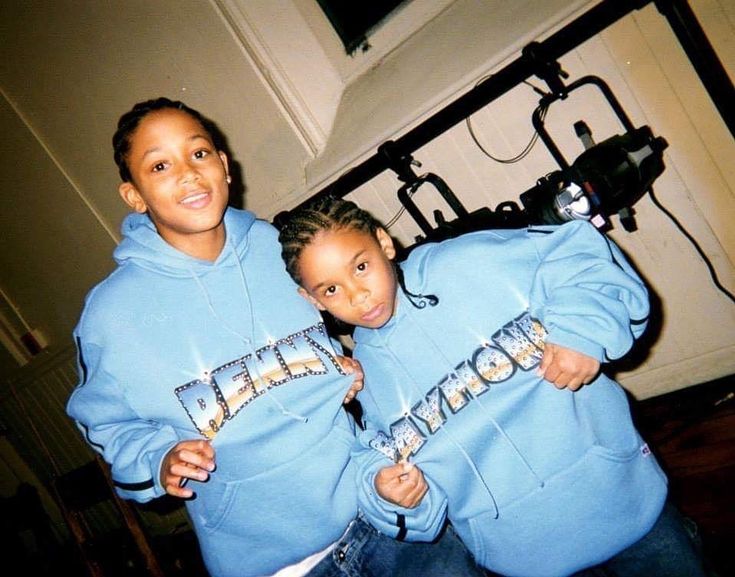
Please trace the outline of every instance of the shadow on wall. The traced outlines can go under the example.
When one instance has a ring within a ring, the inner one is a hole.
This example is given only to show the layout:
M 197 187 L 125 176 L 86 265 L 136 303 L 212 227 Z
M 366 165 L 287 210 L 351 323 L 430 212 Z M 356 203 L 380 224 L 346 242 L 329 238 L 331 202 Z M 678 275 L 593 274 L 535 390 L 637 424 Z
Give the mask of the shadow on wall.
M 225 153 L 228 159 L 228 171 L 232 180 L 229 186 L 229 206 L 240 209 L 244 208 L 245 204 L 244 200 L 246 192 L 245 178 L 241 163 L 235 159 L 225 134 L 216 123 L 208 119 L 208 127 L 212 133 L 215 145 L 218 149 Z

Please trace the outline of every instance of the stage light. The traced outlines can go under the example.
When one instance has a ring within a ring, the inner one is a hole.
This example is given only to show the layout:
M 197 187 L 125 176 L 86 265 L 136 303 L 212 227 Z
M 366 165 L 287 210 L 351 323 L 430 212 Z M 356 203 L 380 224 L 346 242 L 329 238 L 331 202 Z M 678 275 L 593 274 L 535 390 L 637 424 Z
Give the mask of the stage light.
M 626 230 L 635 230 L 632 207 L 650 188 L 653 182 L 664 171 L 663 152 L 669 144 L 661 137 L 654 137 L 647 125 L 619 135 L 613 136 L 598 144 L 592 144 L 567 168 L 563 168 L 539 179 L 534 187 L 519 196 L 527 219 L 530 224 L 558 224 L 577 219 L 590 220 L 597 228 L 604 229 L 610 228 L 610 216 L 618 213 Z

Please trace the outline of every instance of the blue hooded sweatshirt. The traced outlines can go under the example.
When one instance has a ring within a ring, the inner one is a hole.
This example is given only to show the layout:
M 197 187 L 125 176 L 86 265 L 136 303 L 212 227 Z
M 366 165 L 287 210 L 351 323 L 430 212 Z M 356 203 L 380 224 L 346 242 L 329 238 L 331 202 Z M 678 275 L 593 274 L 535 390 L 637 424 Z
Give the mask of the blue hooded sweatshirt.
M 194 259 L 170 246 L 159 236 L 148 215 L 130 214 L 123 223 L 123 240 L 114 253 L 118 268 L 90 292 L 74 335 L 78 344 L 80 381 L 66 407 L 92 447 L 111 465 L 113 479 L 120 497 L 144 502 L 165 494 L 158 475 L 163 457 L 179 440 L 210 439 L 215 450 L 216 468 L 206 483 L 188 481 L 197 496 L 185 502 L 207 567 L 213 577 L 236 575 L 242 577 L 271 574 L 328 546 L 339 538 L 357 513 L 355 470 L 348 457 L 355 440 L 353 423 L 341 405 L 354 377 L 341 371 L 334 344 L 328 337 L 317 310 L 299 296 L 282 263 L 276 229 L 249 213 L 230 208 L 225 212 L 226 244 L 215 263 Z
M 665 476 L 633 425 L 625 392 L 618 384 L 603 374 L 577 392 L 559 390 L 536 374 L 547 341 L 582 352 L 604 362 L 623 356 L 645 328 L 649 308 L 647 291 L 618 248 L 588 222 L 574 221 L 560 226 L 470 233 L 448 241 L 416 247 L 402 267 L 408 292 L 439 297 L 436 307 L 421 299 L 417 309 L 401 290 L 394 318 L 378 330 L 356 328 L 354 354 L 365 370 L 365 388 L 360 396 L 367 428 L 362 437 L 364 445 L 376 450 L 359 452 L 362 506 L 373 524 L 387 534 L 411 540 L 430 540 L 441 526 L 443 507 L 462 539 L 481 565 L 504 575 L 528 577 L 557 577 L 603 562 L 647 534 L 663 507 L 667 491 Z M 430 486 L 428 497 L 415 509 L 403 509 L 381 499 L 372 488 L 376 471 L 390 461 L 408 460 L 421 468 Z

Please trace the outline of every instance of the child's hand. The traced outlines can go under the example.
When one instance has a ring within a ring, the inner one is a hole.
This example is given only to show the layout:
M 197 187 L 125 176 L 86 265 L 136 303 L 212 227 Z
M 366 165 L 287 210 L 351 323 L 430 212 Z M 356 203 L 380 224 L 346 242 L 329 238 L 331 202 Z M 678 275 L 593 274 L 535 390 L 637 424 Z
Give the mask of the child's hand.
M 187 498 L 193 496 L 194 492 L 190 489 L 184 486 L 188 479 L 193 479 L 199 481 L 206 481 L 209 477 L 209 473 L 215 469 L 215 452 L 209 441 L 201 440 L 190 440 L 177 443 L 165 456 L 161 465 L 160 478 L 162 485 L 168 494 L 176 497 Z
M 600 362 L 594 358 L 574 350 L 550 343 L 546 343 L 542 360 L 538 370 L 539 376 L 552 383 L 559 389 L 567 388 L 572 391 L 576 391 L 582 386 L 592 381 L 598 373 L 600 368 Z
M 353 374 L 355 377 L 352 386 L 348 391 L 343 401 L 344 405 L 348 403 L 356 397 L 357 393 L 363 389 L 364 385 L 364 374 L 360 363 L 352 358 L 343 356 L 337 356 L 338 359 L 343 370 L 348 374 Z
M 407 508 L 413 508 L 418 506 L 429 488 L 421 470 L 411 463 L 405 462 L 385 467 L 378 472 L 374 481 L 375 489 L 382 498 L 394 504 Z

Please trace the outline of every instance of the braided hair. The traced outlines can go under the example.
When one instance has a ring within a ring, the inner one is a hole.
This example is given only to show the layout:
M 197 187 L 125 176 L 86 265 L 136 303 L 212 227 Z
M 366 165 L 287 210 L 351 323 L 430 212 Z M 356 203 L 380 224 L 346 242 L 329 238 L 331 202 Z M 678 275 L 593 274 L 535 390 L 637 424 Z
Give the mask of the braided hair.
M 288 273 L 298 285 L 302 284 L 298 263 L 303 249 L 311 243 L 319 232 L 351 229 L 367 233 L 377 238 L 377 230 L 385 228 L 376 218 L 353 202 L 329 196 L 316 199 L 302 208 L 296 209 L 284 215 L 280 215 L 280 229 L 279 238 L 282 248 L 281 254 Z M 406 289 L 402 270 L 400 266 L 394 266 L 399 285 L 410 301 L 417 308 L 423 308 L 428 304 L 434 306 L 440 301 L 436 295 L 414 294 Z
M 132 177 L 127 162 L 128 154 L 130 150 L 131 138 L 141 121 L 150 113 L 165 109 L 172 109 L 184 111 L 201 124 L 212 140 L 218 150 L 223 149 L 219 141 L 219 132 L 214 123 L 206 118 L 199 112 L 180 101 L 174 101 L 165 97 L 160 97 L 135 104 L 131 110 L 125 113 L 119 118 L 116 131 L 113 136 L 112 141 L 114 152 L 114 160 L 118 168 L 119 174 L 123 182 L 132 182 Z

